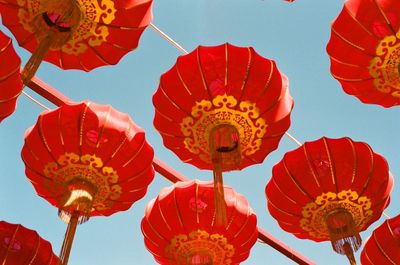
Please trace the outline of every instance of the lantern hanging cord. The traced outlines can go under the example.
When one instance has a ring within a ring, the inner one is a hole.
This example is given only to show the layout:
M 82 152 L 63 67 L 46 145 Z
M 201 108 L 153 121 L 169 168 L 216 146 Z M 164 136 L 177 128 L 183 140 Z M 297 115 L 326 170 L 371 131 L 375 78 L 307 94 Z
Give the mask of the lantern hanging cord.
M 172 44 L 184 54 L 188 54 L 188 52 L 180 45 L 170 37 L 162 31 L 152 23 L 149 24 L 149 25 L 164 38 Z
M 50 110 L 51 109 L 45 106 L 45 105 L 41 103 L 37 100 L 24 91 L 22 91 L 22 94 L 32 101 L 36 104 L 40 106 L 41 107 L 46 110 Z

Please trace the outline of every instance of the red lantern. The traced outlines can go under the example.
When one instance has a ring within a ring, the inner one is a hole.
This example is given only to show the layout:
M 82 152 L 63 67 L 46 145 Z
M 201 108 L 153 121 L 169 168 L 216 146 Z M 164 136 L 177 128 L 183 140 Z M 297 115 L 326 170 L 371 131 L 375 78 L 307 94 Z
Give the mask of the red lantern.
M 356 97 L 363 102 L 369 104 L 377 104 L 387 107 L 395 106 L 400 104 L 400 76 L 399 71 L 400 41 L 398 37 L 398 32 L 400 25 L 400 2 L 396 0 L 347 0 L 342 11 L 332 24 L 332 32 L 330 40 L 327 46 L 327 50 L 331 59 L 331 70 L 332 74 L 341 84 L 345 92 Z
M 290 115 L 293 105 L 293 101 L 288 89 L 288 80 L 283 74 L 279 72 L 273 60 L 266 59 L 257 54 L 253 48 L 242 48 L 227 44 L 213 47 L 205 47 L 201 46 L 185 56 L 180 56 L 172 68 L 161 76 L 159 87 L 153 97 L 153 101 L 156 111 L 154 121 L 154 127 L 162 134 L 164 145 L 171 150 L 183 161 L 191 164 L 201 169 L 213 169 L 216 186 L 216 196 L 218 212 L 217 221 L 224 221 L 222 172 L 237 169 L 241 169 L 257 163 L 261 163 L 270 152 L 276 149 L 282 136 L 290 126 Z
M 151 10 L 152 0 L 135 1 L 123 0 L 65 0 L 61 1 L 29 0 L 24 1 L 14 0 L 2 0 L 0 4 L 0 11 L 4 25 L 10 29 L 22 47 L 34 54 L 26 65 L 22 74 L 24 83 L 28 83 L 35 73 L 41 61 L 44 60 L 54 64 L 64 69 L 80 69 L 88 71 L 100 66 L 117 64 L 126 53 L 133 50 L 137 47 L 141 34 L 151 21 L 152 17 Z
M 25 226 L 8 223 L 4 221 L 0 221 L 0 263 L 3 265 L 58 265 L 59 260 L 57 256 L 53 253 L 52 248 L 50 243 L 39 236 L 37 232 L 24 227 Z
M 155 175 L 152 165 L 153 155 L 153 149 L 147 144 L 143 130 L 136 126 L 127 114 L 120 113 L 108 105 L 100 105 L 90 102 L 83 102 L 71 105 L 65 105 L 55 110 L 46 112 L 40 115 L 35 126 L 28 130 L 25 137 L 25 142 L 22 152 L 22 157 L 26 166 L 26 174 L 34 186 L 38 194 L 59 209 L 60 217 L 69 223 L 68 229 L 60 256 L 63 265 L 67 264 L 70 249 L 77 224 L 84 222 L 91 216 L 108 216 L 117 212 L 127 210 L 136 201 L 144 196 L 150 183 Z
M 392 188 L 393 182 L 386 160 L 378 154 L 373 152 L 367 144 L 353 141 L 349 138 L 331 139 L 325 137 L 318 140 L 306 143 L 301 147 L 293 151 L 286 153 L 283 159 L 273 167 L 272 177 L 266 187 L 266 193 L 269 211 L 283 229 L 302 239 L 310 239 L 318 242 L 330 240 L 335 251 L 341 254 L 347 255 L 352 264 L 356 264 L 353 254 L 361 245 L 361 238 L 358 234 L 379 218 L 389 202 L 389 194 Z
M 251 248 L 257 240 L 258 232 L 256 225 L 256 217 L 245 198 L 229 187 L 224 186 L 227 209 L 228 222 L 226 226 L 220 226 L 215 223 L 216 211 L 214 204 L 213 182 L 192 181 L 179 182 L 168 188 L 164 188 L 157 197 L 148 204 L 141 225 L 146 247 L 153 255 L 159 264 L 190 265 L 223 264 L 238 264 L 247 258 Z
M 0 62 L 4 62 L 0 64 L 0 122 L 4 119 L 9 116 L 14 112 L 16 105 L 17 98 L 22 90 L 22 83 L 20 79 L 20 73 L 19 75 L 21 61 L 13 48 L 11 39 L 2 32 L 0 30 Z
M 367 240 L 361 253 L 361 263 L 364 265 L 373 265 L 377 264 L 382 265 L 387 265 L 400 264 L 400 214 L 398 216 L 387 220 L 381 225 L 374 230 L 371 237 Z

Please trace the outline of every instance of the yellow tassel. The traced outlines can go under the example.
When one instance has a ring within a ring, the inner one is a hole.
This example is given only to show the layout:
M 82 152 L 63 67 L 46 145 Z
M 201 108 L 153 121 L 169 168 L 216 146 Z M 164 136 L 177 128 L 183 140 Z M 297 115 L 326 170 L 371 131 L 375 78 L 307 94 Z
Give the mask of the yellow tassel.
M 67 265 L 68 263 L 70 253 L 71 249 L 78 223 L 79 218 L 79 214 L 76 212 L 74 212 L 71 217 L 69 221 L 67 229 L 65 234 L 64 239 L 60 253 L 59 257 L 60 261 L 59 260 L 59 265 Z

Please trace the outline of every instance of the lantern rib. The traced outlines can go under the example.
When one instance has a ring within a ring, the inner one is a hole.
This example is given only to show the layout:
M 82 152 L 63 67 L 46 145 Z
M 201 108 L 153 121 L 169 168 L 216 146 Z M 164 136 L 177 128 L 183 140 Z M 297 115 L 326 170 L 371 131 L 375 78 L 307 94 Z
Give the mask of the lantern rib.
M 238 249 L 241 249 L 250 242 L 250 241 L 254 236 L 255 233 L 259 233 L 258 230 L 259 229 L 254 230 L 253 232 L 243 244 L 241 244 L 241 248 Z M 238 253 L 238 255 L 242 255 L 247 253 L 249 252 L 242 252 Z
M 332 157 L 331 152 L 329 146 L 325 137 L 323 137 L 324 146 L 326 151 L 327 156 L 328 156 L 330 172 L 331 173 L 332 185 L 333 183 L 335 187 L 336 195 L 339 191 L 336 176 L 335 166 L 332 162 Z
M 156 230 L 150 222 L 147 217 L 148 216 L 145 216 L 146 220 L 146 222 L 151 230 L 153 230 L 151 231 L 155 234 L 161 239 L 168 243 L 169 243 L 169 240 L 167 239 Z
M 283 159 L 282 159 L 285 170 L 285 171 L 290 178 L 299 190 L 300 191 L 312 201 L 314 201 L 314 198 L 304 190 L 300 184 L 294 176 L 290 171 L 287 166 L 286 163 L 286 158 L 284 155 Z
M 104 165 L 106 165 L 111 159 L 115 157 L 115 156 L 119 151 L 128 139 L 128 135 L 131 133 L 131 129 L 132 129 L 131 123 L 128 123 L 128 127 L 124 134 L 123 139 L 117 147 L 113 152 L 111 155 L 111 157 L 109 159 L 105 160 Z
M 357 172 L 358 158 L 357 153 L 353 142 L 347 137 L 346 138 L 346 139 L 351 146 L 353 155 L 353 170 L 352 175 L 351 186 L 353 186 L 355 179 L 356 176 L 358 171 Z
M 243 95 L 247 87 L 247 82 L 249 77 L 250 71 L 252 64 L 253 57 L 252 55 L 252 51 L 249 47 L 247 48 L 248 52 L 248 62 L 246 68 L 245 74 L 243 80 L 240 90 L 241 90 L 240 96 L 238 100 L 238 103 L 235 107 L 236 111 L 237 110 L 240 104 L 239 103 L 242 101 Z
M 371 57 L 373 57 L 376 55 L 370 54 L 367 52 L 366 52 L 365 48 L 362 47 L 355 44 L 348 40 L 337 32 L 333 26 L 331 29 L 334 34 L 343 41 L 349 45 L 361 51 L 365 54 Z
M 317 173 L 316 173 L 314 168 L 310 160 L 309 154 L 307 148 L 307 143 L 305 143 L 302 148 L 307 162 L 307 164 L 312 174 L 314 180 L 318 187 L 321 188 L 321 186 L 318 180 Z
M 378 249 L 381 253 L 381 254 L 385 256 L 388 261 L 393 265 L 397 265 L 396 264 L 388 255 L 384 250 L 380 244 L 376 237 L 376 235 L 374 232 L 372 236 L 374 240 L 374 241 L 376 244 L 378 248 Z
M 124 179 L 124 181 L 120 181 L 115 183 L 116 184 L 122 184 L 130 182 L 141 176 L 147 172 L 148 172 L 148 170 L 152 168 L 152 167 L 151 163 L 149 166 L 145 168 L 137 174 L 128 178 Z M 137 190 L 141 190 L 143 188 L 141 187 Z
M 200 48 L 202 47 L 198 47 L 196 50 L 197 65 L 200 72 L 200 74 L 204 88 L 207 93 L 209 97 L 210 102 L 213 102 L 213 98 L 208 86 L 206 82 L 205 76 L 203 70 L 203 69 L 200 58 Z
M 276 178 L 272 179 L 271 180 L 274 185 L 278 190 L 280 193 L 281 194 L 291 202 L 296 205 L 297 205 L 297 202 L 288 196 L 289 193 L 284 191 L 284 190 L 279 187 L 281 186 L 279 186 L 277 181 L 274 179 Z
M 274 72 L 275 65 L 272 60 L 269 60 L 270 66 L 270 73 L 267 80 L 265 85 L 258 98 L 261 98 L 266 91 L 270 85 L 271 84 L 272 76 Z
M 237 211 L 232 211 L 232 213 L 229 219 L 229 223 L 228 221 L 227 224 L 225 228 L 226 231 L 228 231 L 231 225 L 235 219 L 237 215 L 236 212 Z M 233 209 L 237 209 L 237 196 L 234 196 L 234 205 Z M 215 218 L 214 218 L 216 214 L 215 209 L 214 212 L 212 220 L 211 227 L 215 226 L 214 225 L 214 222 Z M 249 213 L 249 208 L 248 211 Z
M 389 27 L 393 34 L 394 35 L 396 35 L 396 32 L 386 15 L 379 4 L 378 4 L 377 0 L 373 0 L 374 3 L 382 16 Z
M 363 187 L 363 188 L 360 193 L 359 196 L 361 196 L 363 195 L 365 191 L 368 186 L 372 176 L 374 167 L 375 165 L 375 157 L 373 151 L 369 145 L 366 145 L 370 153 L 371 162 L 371 166 L 370 170 L 368 174 L 368 177 Z
M 186 112 L 186 110 L 178 105 L 167 93 L 164 89 L 162 83 L 160 82 L 159 88 L 168 101 L 178 110 L 182 111 L 183 112 L 187 115 L 191 117 L 192 117 L 191 113 Z M 161 112 L 159 111 L 158 111 L 159 113 Z
M 179 69 L 179 60 L 177 60 L 175 68 L 180 81 L 189 95 L 192 96 L 192 94 L 187 85 L 183 79 L 183 78 Z
M 181 212 L 180 212 L 176 197 L 176 189 L 173 190 L 173 195 L 175 206 L 176 211 L 180 225 L 184 228 L 185 232 L 187 232 L 187 230 L 182 220 Z
M 290 213 L 285 211 L 281 208 L 277 206 L 273 203 L 272 204 L 272 200 L 267 196 L 267 198 L 268 204 L 269 204 L 277 210 L 282 213 L 288 216 L 302 218 L 302 216 L 297 215 L 293 213 Z
M 139 154 L 143 149 L 146 144 L 146 142 L 144 138 L 143 140 L 140 147 L 139 148 L 131 158 L 125 163 L 124 163 L 122 167 L 125 167 L 131 163 Z
M 0 53 L 4 52 L 4 51 L 12 45 L 12 42 L 11 37 L 6 44 L 4 44 L 6 45 L 0 48 Z
M 379 38 L 367 29 L 356 17 L 357 16 L 354 16 L 347 7 L 348 6 L 344 5 L 344 9 L 349 16 L 361 27 L 364 31 L 378 40 L 379 40 Z
M 34 252 L 32 257 L 29 263 L 28 264 L 28 265 L 32 265 L 34 261 L 35 261 L 38 254 L 39 250 L 41 244 L 40 243 L 41 239 L 38 233 L 36 231 L 35 233 L 36 235 L 38 239 L 37 238 L 37 243 L 35 248 L 35 252 Z
M 163 215 L 162 207 L 161 209 L 159 201 L 156 201 L 158 206 L 158 210 L 160 213 L 161 217 L 169 231 L 173 231 L 172 230 L 170 226 L 165 218 L 164 213 Z
M 39 116 L 39 122 L 38 133 L 42 142 L 42 143 L 45 147 L 49 155 L 58 166 L 59 167 L 61 167 L 58 161 L 54 156 L 52 153 L 50 146 L 48 144 L 43 131 L 43 120 L 42 116 Z
M 112 63 L 108 61 L 107 60 L 103 55 L 102 57 L 102 54 L 98 52 L 98 50 L 91 45 L 88 45 L 90 44 L 86 41 L 85 40 L 86 45 L 93 51 L 97 58 L 101 60 L 105 65 L 113 65 L 116 63 Z
M 97 150 L 100 145 L 101 140 L 104 132 L 104 130 L 106 126 L 109 121 L 110 116 L 111 112 L 112 109 L 110 105 L 109 104 L 108 108 L 105 121 L 104 122 L 100 130 L 100 132 L 97 138 L 98 138 L 97 141 L 95 150 Z
M 62 145 L 64 149 L 64 153 L 66 152 L 64 139 L 63 134 L 63 130 L 61 130 L 61 120 L 62 114 L 62 110 L 61 108 L 58 114 L 57 123 L 58 129 L 61 145 Z
M 332 59 L 330 60 L 332 60 L 340 64 L 351 67 L 358 68 L 366 68 L 366 66 L 353 64 L 351 63 L 344 62 L 336 58 L 331 55 L 328 56 Z
M 332 76 L 337 79 L 341 81 L 352 82 L 359 82 L 371 80 L 375 80 L 374 79 L 373 77 L 363 78 L 348 78 L 342 77 L 332 73 Z
M 16 235 L 20 227 L 20 225 L 17 225 L 14 232 L 8 245 L 7 248 L 6 252 L 4 256 L 3 264 L 5 264 L 7 259 L 10 252 L 11 247 L 13 242 L 15 241 Z
M 233 238 L 236 239 L 242 232 L 247 225 L 249 221 L 250 218 L 246 218 L 245 223 L 244 221 L 244 225 L 243 223 L 240 228 L 236 233 Z
M 59 63 L 61 68 L 64 69 L 65 65 L 64 67 L 64 62 L 63 53 L 61 49 L 59 51 L 58 49 L 59 59 Z
M 80 116 L 79 121 L 79 152 L 80 160 L 83 154 L 82 152 L 83 136 L 83 129 L 84 123 L 86 116 L 87 111 L 91 103 L 92 102 L 86 102 L 84 103 L 85 107 Z
M 10 72 L 5 75 L 0 77 L 0 81 L 4 81 L 12 76 L 18 72 L 20 68 L 20 66 L 18 66 L 14 69 L 10 71 L 12 72 Z M 4 100 L 7 101 L 15 98 L 17 96 L 12 96 L 11 98 Z M 3 100 L 0 101 L 1 102 L 3 102 Z M 16 94 L 19 95 L 19 94 L 20 93 Z M 0 52 L 1 54 L 1 50 Z
M 226 42 L 224 46 L 225 52 L 225 76 L 224 83 L 225 87 L 227 87 L 228 79 L 228 67 L 229 57 L 228 52 L 229 54 L 228 49 L 228 45 Z M 240 102 L 240 98 L 238 102 L 238 103 Z

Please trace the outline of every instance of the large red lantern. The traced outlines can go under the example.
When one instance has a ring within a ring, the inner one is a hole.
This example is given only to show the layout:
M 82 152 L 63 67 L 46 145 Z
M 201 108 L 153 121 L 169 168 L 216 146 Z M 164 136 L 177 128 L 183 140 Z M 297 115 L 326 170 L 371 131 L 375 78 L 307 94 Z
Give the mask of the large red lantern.
M 224 44 L 219 46 L 209 47 L 200 46 L 192 52 L 178 58 L 176 64 L 168 71 L 161 76 L 159 87 L 152 99 L 156 110 L 154 121 L 154 125 L 163 138 L 164 145 L 171 150 L 183 161 L 191 164 L 201 169 L 212 169 L 214 173 L 214 180 L 216 184 L 216 196 L 218 212 L 217 220 L 224 220 L 222 181 L 222 171 L 241 169 L 257 163 L 261 163 L 270 152 L 276 149 L 282 136 L 290 126 L 290 115 L 293 105 L 293 100 L 289 93 L 287 79 L 277 68 L 274 61 L 260 56 L 251 48 L 238 47 L 228 44 Z
M 36 124 L 27 131 L 22 152 L 22 157 L 26 166 L 26 174 L 39 195 L 59 209 L 60 218 L 68 222 L 68 228 L 60 256 L 63 265 L 67 264 L 70 250 L 77 224 L 84 222 L 91 216 L 108 216 L 117 212 L 127 210 L 136 201 L 144 196 L 150 183 L 154 176 L 154 171 L 152 166 L 153 150 L 146 141 L 144 131 L 134 124 L 130 117 L 126 114 L 120 113 L 108 105 L 100 105 L 90 102 L 83 102 L 64 106 L 55 110 L 45 112 L 40 115 Z
M 377 104 L 387 107 L 395 106 L 400 104 L 400 76 L 399 71 L 400 59 L 400 42 L 399 38 L 400 20 L 400 2 L 396 0 L 346 0 L 342 11 L 332 24 L 332 31 L 330 40 L 327 46 L 327 50 L 331 59 L 331 70 L 332 74 L 341 84 L 345 92 L 356 97 L 364 103 L 373 104 Z
M 164 188 L 157 197 L 148 204 L 145 211 L 145 215 L 142 220 L 142 230 L 146 247 L 153 255 L 159 264 L 190 265 L 225 264 L 238 264 L 248 257 L 251 247 L 255 244 L 258 234 L 256 217 L 244 196 L 237 193 L 230 187 L 224 186 L 228 220 L 227 225 L 222 226 L 215 223 L 216 211 L 214 204 L 213 182 L 193 181 L 179 182 L 168 188 Z
M 17 98 L 22 90 L 22 83 L 20 79 L 20 73 L 19 75 L 21 61 L 19 57 L 16 53 L 12 45 L 12 42 L 10 38 L 2 32 L 0 30 L 0 63 L 0 84 L 0 122 L 13 113 L 15 109 L 16 105 Z
M 400 214 L 398 216 L 387 220 L 373 231 L 373 232 L 369 239 L 367 240 L 361 253 L 361 264 L 366 265 L 373 265 L 377 264 L 382 265 L 387 265 L 400 264 Z
M 318 140 L 306 143 L 301 147 L 293 151 L 286 153 L 283 159 L 273 167 L 272 177 L 266 187 L 266 193 L 269 211 L 283 229 L 299 238 L 313 240 L 318 242 L 330 240 L 335 251 L 348 257 L 351 264 L 355 264 L 353 252 L 358 250 L 361 245 L 361 238 L 359 234 L 379 218 L 389 202 L 389 196 L 393 183 L 393 179 L 389 171 L 386 160 L 378 154 L 373 152 L 368 144 L 353 141 L 349 138 L 331 139 L 325 137 Z
M 39 236 L 37 232 L 20 225 L 13 224 L 2 221 L 0 223 L 0 264 L 5 265 L 59 265 L 59 258 L 54 254 L 50 243 Z
M 137 47 L 141 34 L 151 21 L 152 17 L 151 10 L 152 0 L 135 1 L 125 0 L 65 0 L 61 1 L 33 0 L 20 1 L 16 0 L 0 0 L 0 11 L 4 25 L 10 29 L 21 46 L 34 54 L 25 66 L 22 76 L 25 84 L 32 78 L 42 60 L 50 62 L 64 69 L 80 69 L 88 71 L 100 66 L 116 64 L 126 53 L 133 50 Z

